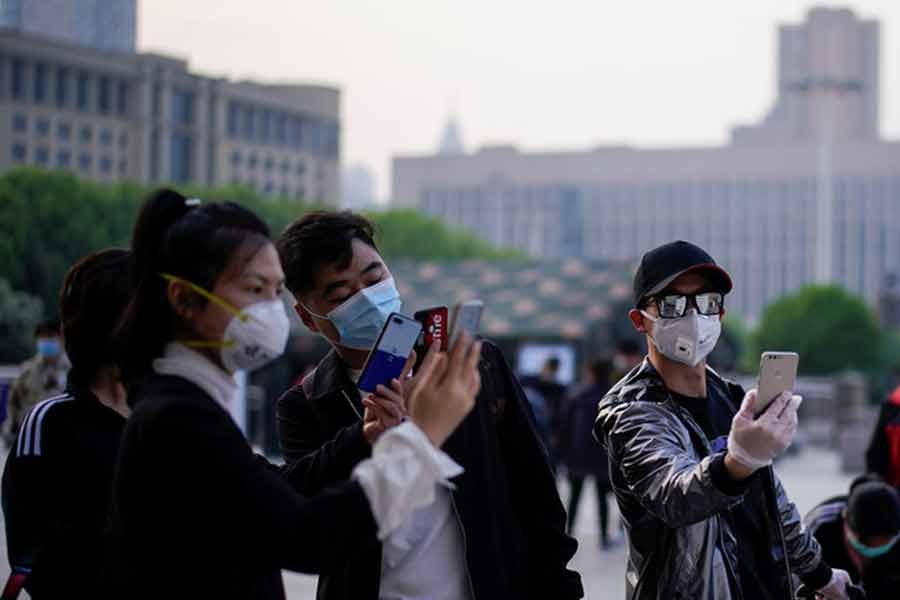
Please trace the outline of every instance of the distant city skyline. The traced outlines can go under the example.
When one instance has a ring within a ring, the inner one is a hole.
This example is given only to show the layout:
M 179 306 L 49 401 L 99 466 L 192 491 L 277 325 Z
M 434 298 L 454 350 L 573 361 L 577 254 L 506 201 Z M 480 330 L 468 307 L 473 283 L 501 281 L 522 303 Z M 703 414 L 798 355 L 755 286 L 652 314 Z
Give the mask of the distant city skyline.
M 402 0 L 386 3 L 339 0 L 330 3 L 265 2 L 252 6 L 243 1 L 155 0 L 140 3 L 139 49 L 171 52 L 188 58 L 196 69 L 237 77 L 319 80 L 343 89 L 343 163 L 365 163 L 373 169 L 381 200 L 390 186 L 390 155 L 435 151 L 448 118 L 455 114 L 468 150 L 494 143 L 509 143 L 524 149 L 574 149 L 625 143 L 638 147 L 705 146 L 726 143 L 733 126 L 761 120 L 775 103 L 776 26 L 781 22 L 800 22 L 815 3 L 786 0 L 680 3 L 557 2 L 526 6 L 516 2 L 432 1 L 425 3 Z M 891 35 L 900 19 L 900 4 L 866 0 L 826 5 L 851 7 L 861 17 L 882 22 L 881 136 L 900 138 L 900 68 L 900 35 Z

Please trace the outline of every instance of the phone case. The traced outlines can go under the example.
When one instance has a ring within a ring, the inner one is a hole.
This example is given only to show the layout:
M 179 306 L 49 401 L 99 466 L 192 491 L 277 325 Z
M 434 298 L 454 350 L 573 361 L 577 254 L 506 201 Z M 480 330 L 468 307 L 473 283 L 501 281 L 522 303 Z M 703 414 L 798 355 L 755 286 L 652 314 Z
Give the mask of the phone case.
M 779 395 L 786 391 L 791 391 L 795 384 L 799 357 L 796 353 L 782 352 L 766 352 L 761 356 L 760 371 L 758 386 L 758 408 L 755 412 L 757 416 L 761 415 Z
M 418 321 L 393 312 L 388 318 L 375 346 L 369 355 L 358 383 L 360 389 L 367 392 L 374 392 L 378 385 L 388 385 L 391 379 L 399 377 L 421 331 L 422 326 Z

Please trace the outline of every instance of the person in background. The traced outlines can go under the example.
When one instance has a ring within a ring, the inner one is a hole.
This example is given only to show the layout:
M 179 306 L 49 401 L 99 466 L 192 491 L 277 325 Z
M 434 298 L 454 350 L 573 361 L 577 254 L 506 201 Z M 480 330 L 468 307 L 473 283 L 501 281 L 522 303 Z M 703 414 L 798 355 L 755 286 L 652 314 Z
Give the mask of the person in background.
M 646 336 L 649 356 L 609 391 L 600 404 L 594 432 L 609 454 L 611 480 L 626 527 L 629 547 L 626 581 L 628 597 L 634 600 L 660 600 L 674 598 L 794 600 L 793 574 L 827 600 L 847 600 L 849 577 L 845 571 L 828 567 L 814 538 L 802 526 L 801 518 L 770 465 L 790 445 L 797 428 L 797 409 L 803 398 L 786 393 L 773 400 L 757 419 L 757 390 L 745 391 L 707 367 L 706 360 L 718 341 L 725 312 L 725 296 L 733 289 L 730 276 L 705 250 L 682 240 L 652 249 L 643 256 L 634 278 L 634 308 L 628 313 L 634 329 Z
M 521 379 L 521 384 L 532 404 L 542 404 L 546 415 L 544 422 L 549 422 L 549 427 L 541 433 L 547 447 L 553 468 L 556 469 L 560 461 L 562 426 L 562 404 L 566 394 L 566 387 L 559 382 L 560 359 L 555 356 L 550 356 L 544 362 L 539 372 L 535 375 L 526 376 Z
M 70 364 L 64 352 L 60 335 L 60 323 L 56 320 L 42 322 L 35 328 L 36 348 L 36 355 L 21 365 L 21 372 L 13 384 L 10 391 L 4 435 L 5 440 L 10 448 L 13 439 L 20 427 L 25 414 L 41 400 L 63 393 L 66 387 L 67 376 Z
M 867 472 L 876 473 L 885 481 L 896 488 L 900 489 L 900 385 L 893 390 L 882 404 L 879 417 L 866 453 Z
M 272 361 L 285 350 L 290 325 L 280 294 L 285 278 L 267 225 L 251 212 L 235 203 L 200 203 L 167 189 L 154 193 L 142 207 L 133 234 L 134 263 L 131 298 L 118 331 L 123 345 L 121 358 L 133 411 L 124 430 L 112 487 L 111 506 L 102 583 L 104 598 L 140 598 L 284 599 L 281 569 L 315 573 L 328 571 L 402 527 L 414 511 L 432 504 L 436 495 L 461 468 L 439 449 L 473 406 L 480 384 L 477 363 L 481 345 L 463 335 L 448 354 L 430 350 L 416 376 L 378 392 L 407 404 L 410 419 L 377 437 L 370 459 L 359 463 L 345 482 L 306 497 L 297 493 L 292 465 L 277 467 L 254 453 L 229 412 L 241 390 L 234 374 L 239 370 L 251 371 Z
M 895 488 L 871 475 L 857 478 L 850 487 L 849 494 L 830 498 L 812 509 L 804 519 L 805 525 L 821 546 L 823 557 L 831 566 L 847 571 L 853 582 L 864 587 L 868 600 L 893 600 L 900 594 L 900 514 L 900 495 Z
M 610 384 L 614 383 L 620 380 L 634 368 L 640 364 L 644 358 L 644 354 L 638 342 L 631 339 L 623 339 L 618 342 L 613 357 L 613 370 Z
M 565 534 L 565 514 L 544 447 L 535 431 L 533 416 L 517 380 L 497 347 L 485 340 L 479 365 L 483 385 L 474 409 L 446 444 L 446 453 L 464 469 L 452 489 L 440 490 L 433 505 L 414 514 L 408 526 L 375 546 L 364 548 L 319 579 L 319 600 L 430 599 L 575 599 L 584 596 L 579 575 L 566 567 L 577 549 L 577 542 Z M 289 290 L 295 298 L 295 310 L 308 329 L 326 338 L 333 349 L 301 383 L 286 391 L 278 403 L 279 430 L 284 457 L 297 468 L 300 489 L 309 493 L 345 481 L 358 463 L 370 457 L 373 437 L 403 422 L 408 408 L 398 402 L 380 402 L 361 393 L 356 384 L 368 355 L 390 313 L 401 310 L 402 302 L 389 267 L 377 249 L 372 223 L 351 212 L 321 212 L 306 214 L 288 227 L 277 242 Z M 455 594 L 445 594 L 446 584 L 461 580 L 468 584 Z
M 108 499 L 120 438 L 129 411 L 114 350 L 113 330 L 124 309 L 130 290 L 127 282 L 130 251 L 109 248 L 83 258 L 68 271 L 61 290 L 59 306 L 66 352 L 72 364 L 65 393 L 42 401 L 26 414 L 6 464 L 2 484 L 2 500 L 10 565 L 33 599 L 56 598 L 86 598 L 94 595 L 102 556 L 102 533 L 107 517 Z
M 597 496 L 601 548 L 606 549 L 611 547 L 609 535 L 609 505 L 608 496 L 612 490 L 609 477 L 608 460 L 606 453 L 593 437 L 593 425 L 599 403 L 610 387 L 609 383 L 612 366 L 608 360 L 593 360 L 585 366 L 585 385 L 577 387 L 572 396 L 566 399 L 563 404 L 561 439 L 562 459 L 570 486 L 570 494 L 568 504 L 568 532 L 572 534 L 576 520 L 579 504 L 586 479 L 593 478 Z

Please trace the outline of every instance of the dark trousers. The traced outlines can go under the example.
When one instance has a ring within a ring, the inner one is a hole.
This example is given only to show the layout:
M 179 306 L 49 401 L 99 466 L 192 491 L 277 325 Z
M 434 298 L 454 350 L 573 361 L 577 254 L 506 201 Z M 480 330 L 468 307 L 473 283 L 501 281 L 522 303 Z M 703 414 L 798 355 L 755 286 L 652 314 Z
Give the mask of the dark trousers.
M 596 477 L 592 477 L 597 496 L 601 541 L 605 543 L 608 539 L 609 511 L 608 496 L 609 488 Z M 568 504 L 568 518 L 567 529 L 571 535 L 576 518 L 577 512 L 586 477 L 584 476 L 569 475 L 570 493 Z

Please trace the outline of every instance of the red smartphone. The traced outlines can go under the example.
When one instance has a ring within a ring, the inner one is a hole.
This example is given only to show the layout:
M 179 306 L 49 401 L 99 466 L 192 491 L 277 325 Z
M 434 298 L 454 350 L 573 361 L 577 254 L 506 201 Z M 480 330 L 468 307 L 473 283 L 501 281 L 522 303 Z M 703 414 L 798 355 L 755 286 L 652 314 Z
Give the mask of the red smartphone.
M 415 348 L 417 355 L 417 359 L 415 368 L 418 368 L 423 360 L 428 349 L 434 342 L 440 341 L 442 349 L 446 349 L 448 343 L 449 327 L 449 311 L 447 306 L 438 306 L 416 312 L 414 318 L 422 324 L 422 332 L 417 343 Z

